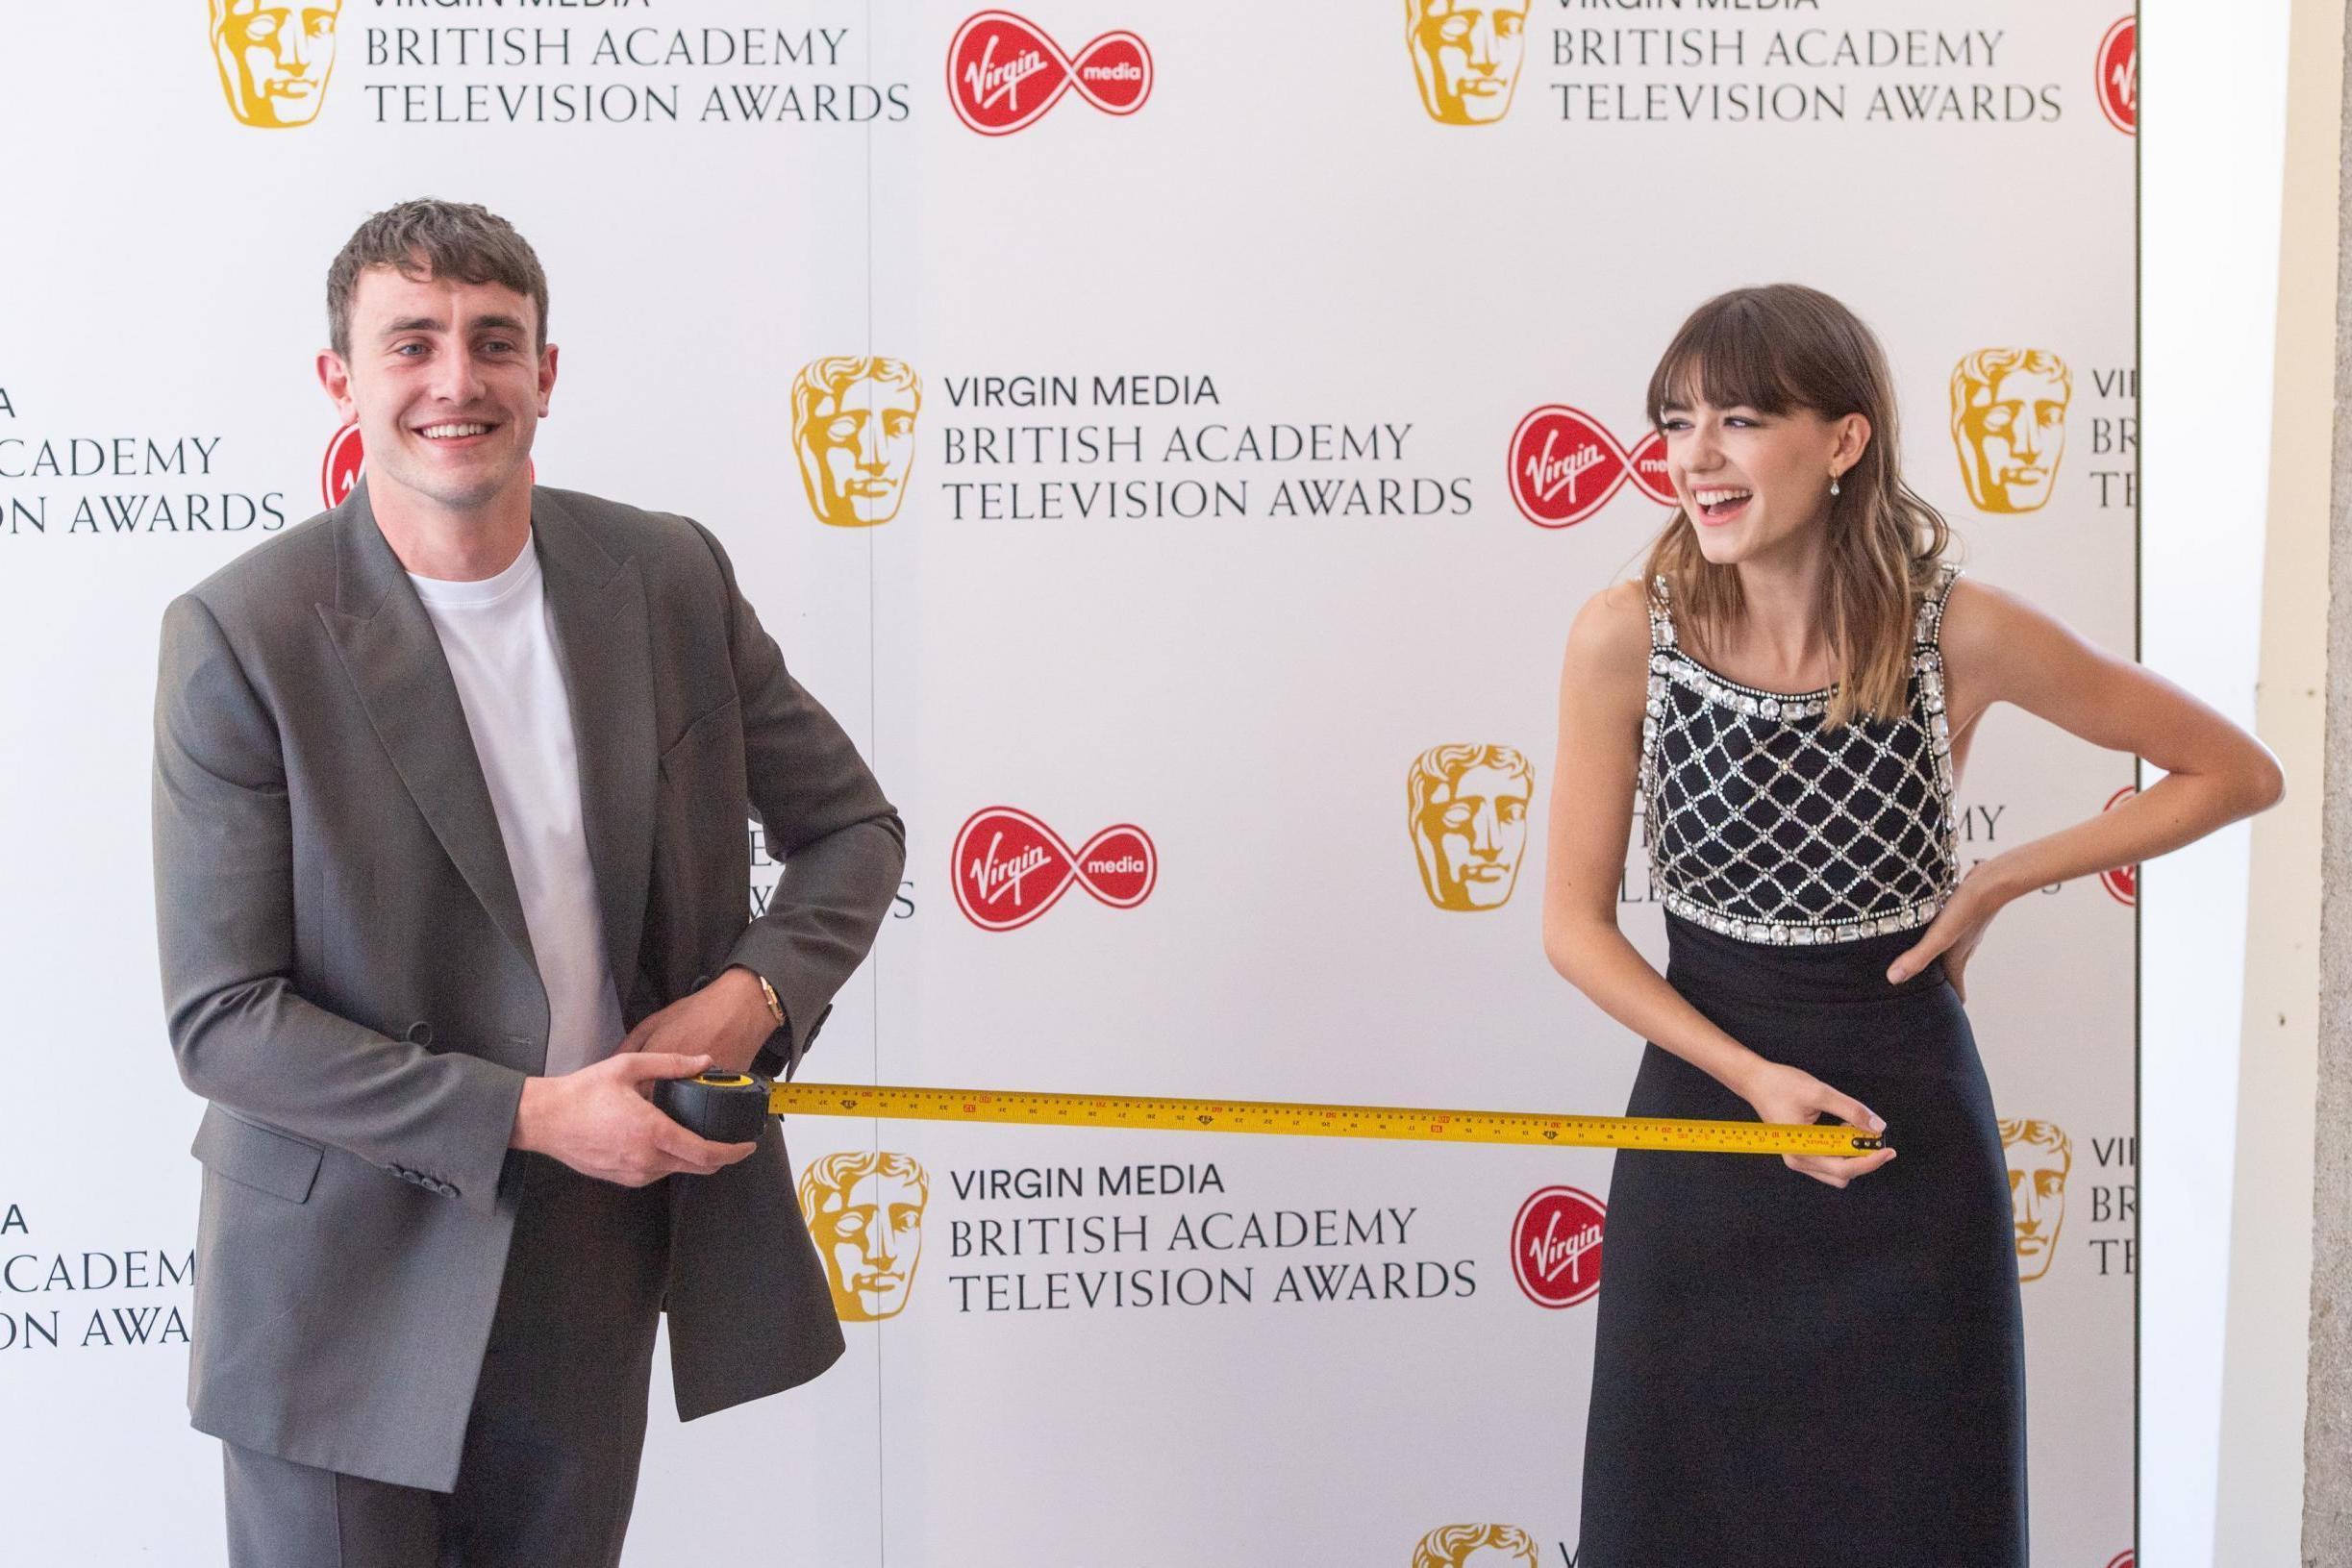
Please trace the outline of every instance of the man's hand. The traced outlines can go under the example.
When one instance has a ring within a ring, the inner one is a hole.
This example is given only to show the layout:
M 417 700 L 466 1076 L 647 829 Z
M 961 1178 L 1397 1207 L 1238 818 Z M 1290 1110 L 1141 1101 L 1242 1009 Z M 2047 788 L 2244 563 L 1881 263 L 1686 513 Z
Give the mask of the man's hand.
M 752 1154 L 755 1143 L 715 1143 L 696 1135 L 650 1104 L 650 1083 L 660 1079 L 690 1077 L 713 1066 L 711 1057 L 632 1052 L 560 1076 L 526 1079 L 510 1147 L 547 1155 L 585 1176 L 637 1188 L 671 1174 L 709 1175 Z
M 617 1048 L 623 1054 L 646 1052 L 707 1056 L 719 1071 L 745 1072 L 778 1025 L 767 1005 L 758 975 L 739 965 L 730 967 L 700 988 L 641 1020 Z

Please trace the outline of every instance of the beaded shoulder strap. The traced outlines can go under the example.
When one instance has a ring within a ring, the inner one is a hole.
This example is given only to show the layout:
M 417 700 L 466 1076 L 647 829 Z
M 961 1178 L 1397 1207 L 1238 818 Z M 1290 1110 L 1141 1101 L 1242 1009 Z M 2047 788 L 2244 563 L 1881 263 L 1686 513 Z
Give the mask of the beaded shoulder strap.
M 1674 648 L 1677 642 L 1670 603 L 1666 577 L 1660 573 L 1650 580 L 1648 599 L 1648 613 L 1653 652 Z
M 1918 610 L 1914 639 L 1916 648 L 1939 651 L 1940 623 L 1951 587 L 1963 569 L 1956 564 L 1945 560 L 1939 565 L 1937 578 L 1924 594 Z

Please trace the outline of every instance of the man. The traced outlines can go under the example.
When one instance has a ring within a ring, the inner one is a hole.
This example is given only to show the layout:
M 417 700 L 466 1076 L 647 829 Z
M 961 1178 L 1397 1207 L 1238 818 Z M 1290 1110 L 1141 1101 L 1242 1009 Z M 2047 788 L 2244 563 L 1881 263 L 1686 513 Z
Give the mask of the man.
M 211 0 L 211 38 L 228 106 L 239 121 L 258 128 L 288 128 L 310 124 L 318 113 L 336 58 L 337 33 L 342 0 Z
M 1957 364 L 1951 383 L 1952 430 L 1964 483 L 1976 507 L 1990 513 L 2019 513 L 2040 510 L 2049 500 L 2064 447 L 2066 416 L 2071 397 L 2071 372 L 2058 356 L 2042 349 L 1992 349 L 1972 352 Z
M 856 1150 L 829 1153 L 804 1169 L 799 1189 L 802 1207 L 826 1266 L 838 1315 L 842 1322 L 875 1322 L 894 1316 L 905 1307 L 920 1257 L 923 1219 L 929 1197 L 928 1174 L 912 1157 L 895 1152 Z
M 1523 754 L 1510 746 L 1442 745 L 1420 754 L 1409 772 L 1409 823 L 1426 893 L 1438 908 L 1460 911 L 1500 908 L 1511 898 L 1525 844 L 1527 812 L 1532 796 L 1532 770 Z
M 162 964 L 169 1033 L 184 1081 L 210 1101 L 193 1151 L 204 1163 L 189 1405 L 195 1426 L 224 1440 L 231 1561 L 238 1568 L 614 1563 L 634 1496 L 656 1321 L 667 1310 L 680 1415 L 688 1418 L 794 1385 L 827 1367 L 843 1344 L 773 1122 L 752 1145 L 707 1143 L 652 1108 L 649 1082 L 713 1067 L 790 1072 L 880 924 L 903 865 L 902 826 L 838 724 L 789 677 L 713 538 L 694 523 L 531 484 L 529 450 L 557 381 L 543 272 L 521 236 L 478 206 L 407 202 L 364 222 L 332 266 L 322 384 L 365 442 L 368 475 L 340 506 L 246 555 L 173 603 L 164 616 L 157 720 L 155 834 Z M 750 813 L 785 870 L 763 914 L 747 922 Z
M 794 443 L 810 506 L 820 521 L 837 527 L 864 527 L 889 522 L 898 512 L 914 452 L 914 429 L 921 403 L 920 380 L 907 362 L 886 357 L 839 357 L 821 358 L 801 368 L 792 392 Z

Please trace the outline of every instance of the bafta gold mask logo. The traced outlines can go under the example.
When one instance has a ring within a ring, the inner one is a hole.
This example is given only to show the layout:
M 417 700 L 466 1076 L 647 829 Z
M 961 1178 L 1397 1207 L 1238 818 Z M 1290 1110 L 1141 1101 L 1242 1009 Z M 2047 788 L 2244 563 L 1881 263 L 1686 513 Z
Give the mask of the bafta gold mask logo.
M 1501 120 L 1510 111 L 1524 54 L 1526 22 L 1531 0 L 1407 0 L 1408 38 L 1425 109 L 1439 122 L 1454 125 L 1489 124 Z
M 262 129 L 310 125 L 320 110 L 336 58 L 338 25 L 343 0 L 210 0 L 212 45 L 229 107 L 239 122 Z
M 2004 1119 L 1999 1122 L 2013 1199 L 2014 1246 L 2020 1282 L 2039 1279 L 2047 1271 L 2064 1215 L 2065 1188 L 2071 1166 L 2070 1137 L 2057 1125 L 2048 1121 Z
M 2020 513 L 2040 510 L 2051 496 L 2064 445 L 2066 414 L 2071 396 L 2071 375 L 2064 361 L 2046 350 L 1991 348 L 1972 352 L 1958 363 L 1951 382 L 1951 426 L 1964 482 L 1974 505 L 1987 512 Z
M 895 1316 L 906 1305 L 921 1252 L 921 1229 L 928 1199 L 928 1177 L 921 1165 L 905 1154 L 847 1150 L 823 1157 L 805 1168 L 798 1189 L 802 1208 L 826 1269 L 838 1318 L 844 1322 L 874 1322 Z
M 1500 908 L 1512 896 L 1525 843 L 1533 786 L 1532 768 L 1515 748 L 1498 745 L 1440 745 L 1416 757 L 1409 772 L 1409 824 L 1426 893 L 1440 909 L 1471 910 Z
M 899 511 L 914 453 L 914 430 L 921 404 L 920 379 L 907 362 L 889 358 L 840 356 L 814 360 L 801 369 L 792 388 L 794 440 L 809 502 L 819 521 L 836 527 L 864 527 L 889 522 Z
M 1528 1532 L 1512 1525 L 1450 1525 L 1432 1531 L 1417 1544 L 1411 1568 L 1540 1568 L 1538 1548 Z

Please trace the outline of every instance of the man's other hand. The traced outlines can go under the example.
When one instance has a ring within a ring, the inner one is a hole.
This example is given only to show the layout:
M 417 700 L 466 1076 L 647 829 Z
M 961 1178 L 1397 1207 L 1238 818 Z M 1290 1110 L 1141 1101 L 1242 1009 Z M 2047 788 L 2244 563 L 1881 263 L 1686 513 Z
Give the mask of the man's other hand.
M 718 1143 L 701 1138 L 650 1104 L 651 1083 L 656 1080 L 689 1077 L 713 1067 L 711 1056 L 630 1051 L 564 1075 L 526 1079 L 511 1142 L 513 1148 L 547 1155 L 585 1176 L 638 1188 L 670 1174 L 708 1175 L 751 1155 L 755 1143 Z
M 746 967 L 731 966 L 702 987 L 644 1018 L 620 1044 L 619 1053 L 666 1053 L 707 1056 L 717 1070 L 743 1073 L 779 1025 L 767 1007 L 759 977 Z

